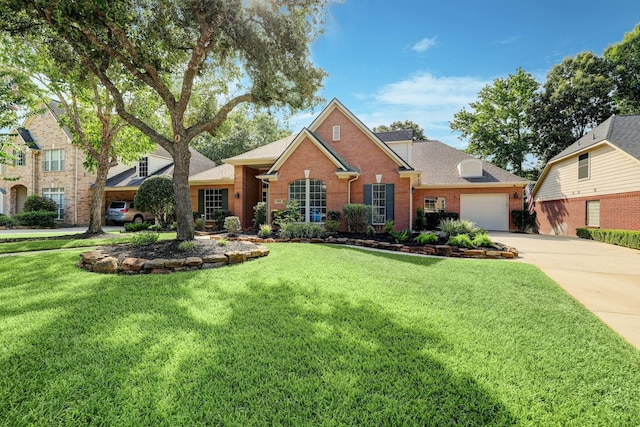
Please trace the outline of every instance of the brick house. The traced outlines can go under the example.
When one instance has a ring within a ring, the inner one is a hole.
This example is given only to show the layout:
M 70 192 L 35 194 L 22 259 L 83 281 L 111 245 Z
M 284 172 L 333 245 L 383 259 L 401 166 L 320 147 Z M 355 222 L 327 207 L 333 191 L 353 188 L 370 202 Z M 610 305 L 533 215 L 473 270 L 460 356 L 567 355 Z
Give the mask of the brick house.
M 36 194 L 53 199 L 59 205 L 57 223 L 68 225 L 88 225 L 92 193 L 92 185 L 95 181 L 95 175 L 84 169 L 83 164 L 87 157 L 83 150 L 72 144 L 72 136 L 67 129 L 59 126 L 59 119 L 64 113 L 58 102 L 52 101 L 41 114 L 28 117 L 22 127 L 16 129 L 13 143 L 18 149 L 13 152 L 15 159 L 11 164 L 0 165 L 0 212 L 12 216 L 22 211 L 25 200 L 30 194 Z M 156 152 L 147 154 L 135 165 L 119 165 L 110 169 L 105 194 L 106 203 L 120 199 L 131 200 L 141 182 L 148 176 L 164 174 L 171 175 L 173 170 L 173 162 L 170 155 L 164 149 L 158 148 Z M 192 173 L 196 174 L 216 166 L 213 162 L 192 149 Z
M 548 162 L 532 192 L 534 199 L 539 231 L 541 234 L 576 235 L 576 228 L 587 227 L 609 229 L 640 230 L 640 115 L 619 116 L 615 114 L 554 157 Z
M 299 133 L 225 160 L 225 164 L 190 177 L 192 207 L 210 220 L 215 209 L 228 209 L 239 217 L 244 228 L 252 227 L 253 208 L 260 200 L 268 203 L 268 212 L 284 208 L 288 200 L 298 200 L 302 216 L 306 222 L 325 222 L 327 211 L 341 211 L 346 203 L 364 203 L 373 207 L 372 224 L 381 225 L 392 219 L 397 229 L 411 227 L 418 205 L 428 212 L 444 211 L 455 212 L 485 228 L 493 230 L 513 230 L 510 211 L 523 208 L 522 193 L 526 180 L 437 141 L 414 141 L 412 130 L 374 133 L 335 98 L 308 126 Z

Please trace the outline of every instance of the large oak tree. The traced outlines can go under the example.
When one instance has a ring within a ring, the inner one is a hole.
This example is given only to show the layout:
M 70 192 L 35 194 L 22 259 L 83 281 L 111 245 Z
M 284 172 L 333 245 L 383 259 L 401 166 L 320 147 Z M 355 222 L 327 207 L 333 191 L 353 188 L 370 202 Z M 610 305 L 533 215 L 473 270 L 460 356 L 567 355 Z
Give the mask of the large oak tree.
M 26 1 L 22 0 L 7 0 L 0 5 L 0 29 L 17 34 L 38 31 L 44 27 L 72 48 L 87 71 L 95 75 L 109 92 L 119 115 L 169 152 L 174 160 L 174 184 L 179 241 L 194 239 L 194 231 L 188 181 L 190 155 L 188 147 L 194 137 L 204 132 L 214 133 L 234 108 L 243 103 L 255 103 L 262 106 L 287 106 L 294 110 L 307 108 L 318 101 L 315 94 L 321 85 L 325 73 L 310 62 L 309 44 L 321 30 L 327 0 L 123 0 L 103 2 L 92 0 Z M 127 106 L 126 93 L 115 76 L 126 75 L 132 81 L 150 88 L 161 102 L 170 122 L 169 130 L 138 115 Z

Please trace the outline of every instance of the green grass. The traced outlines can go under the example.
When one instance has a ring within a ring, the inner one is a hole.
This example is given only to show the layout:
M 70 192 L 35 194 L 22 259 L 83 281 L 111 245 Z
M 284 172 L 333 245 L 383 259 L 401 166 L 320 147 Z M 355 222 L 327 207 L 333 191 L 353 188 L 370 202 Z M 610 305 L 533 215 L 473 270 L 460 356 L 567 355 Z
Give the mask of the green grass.
M 378 253 L 344 247 L 302 244 L 273 244 L 270 256 L 231 267 L 170 275 L 112 276 L 92 274 L 73 267 L 81 250 L 50 253 L 45 257 L 22 255 L 0 259 L 0 420 L 6 425 L 243 425 L 571 425 L 634 426 L 640 424 L 640 353 L 620 338 L 533 266 L 508 261 L 426 258 Z
M 87 247 L 91 247 L 103 245 L 108 245 L 133 242 L 133 234 L 122 234 L 122 237 L 95 239 L 58 239 L 36 240 L 27 240 L 5 243 L 0 243 L 0 254 L 6 254 L 20 252 L 25 252 L 47 250 L 63 249 Z M 159 233 L 159 240 L 172 240 L 176 238 L 176 232 L 170 233 Z

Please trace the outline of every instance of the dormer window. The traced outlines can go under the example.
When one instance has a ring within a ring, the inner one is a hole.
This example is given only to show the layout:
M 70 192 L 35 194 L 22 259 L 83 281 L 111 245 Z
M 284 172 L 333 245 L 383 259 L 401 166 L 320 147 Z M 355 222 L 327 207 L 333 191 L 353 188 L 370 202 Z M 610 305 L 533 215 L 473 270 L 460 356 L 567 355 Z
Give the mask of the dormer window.
M 340 139 L 340 126 L 333 126 L 333 130 L 332 139 L 334 141 L 339 141 Z
M 147 177 L 148 175 L 148 157 L 144 157 L 139 160 L 138 169 L 138 176 L 141 177 Z
M 481 178 L 483 175 L 483 170 L 482 161 L 478 159 L 467 159 L 460 162 L 457 167 L 458 168 L 459 176 L 462 178 Z

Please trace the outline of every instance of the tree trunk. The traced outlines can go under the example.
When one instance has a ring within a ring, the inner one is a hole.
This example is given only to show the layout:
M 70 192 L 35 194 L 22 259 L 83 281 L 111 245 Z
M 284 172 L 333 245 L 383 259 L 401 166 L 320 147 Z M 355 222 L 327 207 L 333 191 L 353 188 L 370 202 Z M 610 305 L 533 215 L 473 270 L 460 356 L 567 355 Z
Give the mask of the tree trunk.
M 175 142 L 175 149 L 173 158 L 174 162 L 174 169 L 173 184 L 175 196 L 175 212 L 177 224 L 177 240 L 185 241 L 194 239 L 194 225 L 193 214 L 190 196 L 190 191 L 188 179 L 189 173 L 190 159 L 191 155 L 188 148 L 188 141 Z
M 101 228 L 103 213 L 102 204 L 109 168 L 108 158 L 106 162 L 101 161 L 98 165 L 96 177 L 93 189 L 93 194 L 90 209 L 89 227 L 85 233 L 88 234 L 99 234 L 103 233 L 102 226 Z

